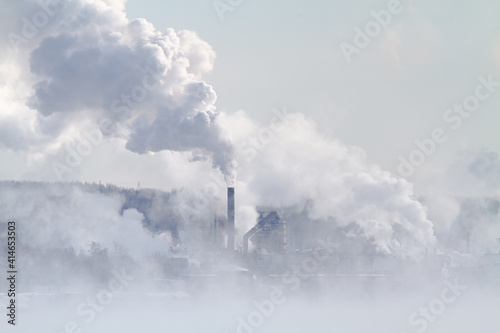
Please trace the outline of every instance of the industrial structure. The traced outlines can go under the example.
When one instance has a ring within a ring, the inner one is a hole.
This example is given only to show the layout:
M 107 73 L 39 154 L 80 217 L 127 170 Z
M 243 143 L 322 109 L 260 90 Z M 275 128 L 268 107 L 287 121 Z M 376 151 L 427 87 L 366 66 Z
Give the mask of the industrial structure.
M 228 251 L 234 251 L 234 243 L 235 221 L 235 198 L 234 187 L 228 187 L 227 192 L 227 242 L 228 240 L 227 247 Z
M 271 253 L 275 253 L 284 254 L 286 251 L 287 242 L 286 227 L 286 221 L 280 217 L 276 211 L 258 210 L 259 216 L 257 224 L 244 235 L 243 240 L 243 252 L 248 255 L 249 247 L 249 242 L 250 238 L 253 238 L 252 242 L 259 251 L 263 251 Z

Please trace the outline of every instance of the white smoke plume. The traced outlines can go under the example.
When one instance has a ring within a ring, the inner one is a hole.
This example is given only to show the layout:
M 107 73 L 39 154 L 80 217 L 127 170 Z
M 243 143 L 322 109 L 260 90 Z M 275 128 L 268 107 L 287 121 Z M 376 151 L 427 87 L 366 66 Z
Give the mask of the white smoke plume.
M 229 174 L 232 155 L 232 145 L 222 136 L 216 122 L 217 114 L 215 107 L 216 95 L 211 86 L 201 80 L 202 75 L 212 70 L 215 54 L 211 47 L 193 32 L 168 29 L 163 32 L 157 31 L 152 24 L 143 19 L 128 20 L 123 12 L 117 9 L 122 7 L 123 2 L 113 1 L 119 5 L 111 7 L 100 1 L 84 0 L 80 1 L 60 2 L 60 7 L 52 8 L 59 13 L 52 23 L 51 29 L 40 30 L 38 39 L 33 38 L 28 49 L 29 59 L 21 56 L 17 64 L 22 68 L 29 68 L 29 73 L 21 73 L 15 78 L 29 77 L 25 82 L 25 104 L 37 112 L 30 112 L 17 101 L 2 108 L 9 109 L 14 105 L 28 115 L 32 124 L 31 133 L 17 132 L 25 135 L 17 141 L 7 134 L 1 144 L 10 149 L 26 149 L 35 142 L 61 142 L 71 135 L 70 128 L 78 126 L 92 119 L 99 124 L 104 135 L 125 138 L 127 149 L 141 154 L 165 150 L 180 151 L 194 151 L 197 157 L 209 158 L 225 174 Z M 1 123 L 2 127 L 12 125 L 12 117 L 5 117 Z M 16 89 L 12 84 L 3 86 L 4 91 Z M 15 74 L 10 71 L 4 76 L 11 77 Z M 15 63 L 13 54 L 10 61 Z
M 377 166 L 369 164 L 363 151 L 358 148 L 346 146 L 337 140 L 332 140 L 319 134 L 313 121 L 298 113 L 285 119 L 282 130 L 275 132 L 271 141 L 257 151 L 246 139 L 261 130 L 258 124 L 247 126 L 248 132 L 234 139 L 237 144 L 241 168 L 238 176 L 237 197 L 246 202 L 240 204 L 241 213 L 252 218 L 247 209 L 261 205 L 288 208 L 292 207 L 296 212 L 306 209 L 309 220 L 335 220 L 335 225 L 340 226 L 359 225 L 360 234 L 355 236 L 372 240 L 380 252 L 413 257 L 432 249 L 435 244 L 432 222 L 428 219 L 426 207 L 416 200 L 413 190 L 413 185 L 403 179 L 382 170 Z M 241 112 L 235 115 L 224 117 L 224 122 L 229 126 L 244 122 L 252 122 Z M 252 221 L 247 221 L 247 228 L 251 227 Z

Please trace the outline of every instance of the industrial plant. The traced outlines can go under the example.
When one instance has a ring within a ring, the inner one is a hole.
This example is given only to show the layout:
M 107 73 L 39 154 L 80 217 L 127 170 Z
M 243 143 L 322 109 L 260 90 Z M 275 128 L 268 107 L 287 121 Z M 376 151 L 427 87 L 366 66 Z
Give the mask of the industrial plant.
M 498 242 L 484 253 L 471 253 L 477 247 L 470 231 L 459 233 L 453 248 L 441 246 L 415 247 L 418 252 L 403 252 L 396 245 L 382 250 L 370 238 L 357 236 L 362 233 L 356 224 L 342 225 L 336 221 L 313 220 L 303 211 L 298 213 L 288 209 L 260 206 L 254 207 L 257 215 L 253 225 L 242 225 L 237 214 L 238 193 L 236 187 L 228 187 L 225 214 L 215 214 L 210 204 L 198 215 L 178 214 L 178 199 L 184 196 L 179 193 L 144 189 L 122 189 L 111 185 L 93 184 L 57 184 L 4 182 L 3 187 L 20 195 L 26 191 L 46 197 L 47 209 L 51 223 L 42 231 L 36 229 L 45 222 L 18 221 L 20 238 L 19 263 L 25 267 L 25 274 L 21 275 L 24 291 L 76 291 L 105 282 L 112 276 L 112 269 L 124 268 L 137 274 L 144 288 L 178 293 L 180 284 L 183 293 L 193 296 L 208 290 L 220 290 L 217 285 L 229 279 L 234 288 L 265 287 L 300 278 L 306 280 L 311 290 L 324 288 L 333 289 L 348 286 L 360 290 L 385 285 L 402 285 L 415 282 L 411 276 L 438 282 L 453 277 L 459 277 L 463 280 L 496 285 L 500 283 L 500 246 Z M 59 217 L 64 202 L 76 194 L 80 197 L 82 193 L 89 196 L 88 200 L 121 197 L 116 218 L 125 218 L 133 211 L 140 215 L 131 232 L 125 224 L 116 230 L 112 223 L 98 220 L 111 213 L 97 213 L 96 220 L 82 220 L 81 227 L 70 210 L 71 228 L 63 231 L 64 218 Z M 144 241 L 140 246 L 131 247 L 125 242 L 138 237 L 142 232 Z M 50 244 L 37 246 L 41 233 L 53 239 Z M 57 244 L 57 239 L 68 238 L 73 228 L 75 235 L 72 242 Z M 2 223 L 0 236 L 5 253 L 6 229 Z M 81 230 L 94 229 L 85 242 Z M 141 253 L 130 253 L 147 245 L 155 246 Z M 496 200 L 486 206 L 495 215 Z M 42 274 L 38 267 L 53 267 Z M 44 194 L 60 192 L 57 196 Z M 31 277 L 29 271 L 38 272 Z M 74 247 L 83 242 L 80 248 Z
M 177 251 L 172 249 L 172 257 L 165 262 L 165 275 L 161 278 L 178 279 L 188 282 L 184 286 L 196 285 L 199 291 L 201 281 L 205 282 L 226 281 L 230 276 L 233 286 L 244 287 L 260 285 L 276 285 L 297 277 L 306 280 L 304 291 L 333 290 L 350 286 L 347 290 L 363 292 L 367 290 L 382 288 L 407 288 L 416 283 L 438 283 L 444 280 L 458 277 L 463 282 L 500 286 L 500 243 L 491 251 L 479 256 L 470 254 L 470 235 L 465 235 L 463 252 L 436 247 L 423 249 L 422 255 L 412 257 L 399 255 L 396 251 L 385 253 L 376 249 L 369 241 L 352 237 L 355 227 L 339 228 L 321 222 L 307 221 L 305 215 L 289 214 L 286 210 L 269 207 L 256 207 L 258 217 L 254 226 L 237 237 L 235 230 L 242 229 L 238 224 L 238 217 L 235 213 L 235 203 L 238 199 L 235 187 L 228 187 L 227 192 L 227 218 L 215 218 L 203 251 L 194 251 L 195 258 L 188 247 Z

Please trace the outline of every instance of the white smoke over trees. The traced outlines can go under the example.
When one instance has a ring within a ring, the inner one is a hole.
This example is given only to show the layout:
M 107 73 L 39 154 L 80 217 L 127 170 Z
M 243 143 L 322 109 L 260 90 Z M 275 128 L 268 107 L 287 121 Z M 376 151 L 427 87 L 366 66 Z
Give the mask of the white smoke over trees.
M 172 244 L 172 238 L 182 226 L 175 215 L 164 213 L 160 218 L 154 215 L 158 207 L 167 206 L 175 193 L 159 197 L 145 190 L 139 192 L 104 186 L 66 183 L 8 182 L 0 182 L 0 214 L 9 220 L 18 221 L 24 244 L 53 248 L 75 247 L 77 250 L 86 249 L 92 242 L 96 242 L 111 250 L 116 243 L 124 246 L 136 256 L 158 251 L 166 251 Z M 154 230 L 157 234 L 152 238 Z

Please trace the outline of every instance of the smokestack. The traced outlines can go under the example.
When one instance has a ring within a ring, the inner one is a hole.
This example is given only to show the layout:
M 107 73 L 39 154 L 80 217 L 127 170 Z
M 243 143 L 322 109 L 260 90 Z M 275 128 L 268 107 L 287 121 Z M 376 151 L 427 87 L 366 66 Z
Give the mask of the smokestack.
M 228 187 L 227 192 L 227 197 L 228 201 L 227 206 L 228 211 L 227 216 L 227 232 L 228 242 L 227 249 L 230 251 L 234 251 L 234 240 L 235 218 L 235 213 L 234 206 L 235 202 L 234 193 L 234 187 Z

